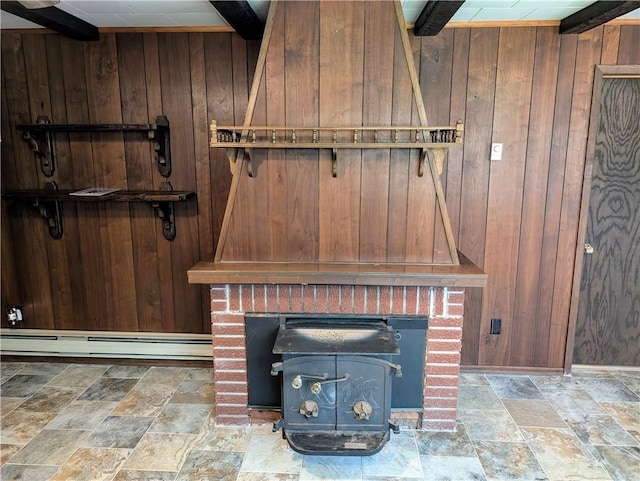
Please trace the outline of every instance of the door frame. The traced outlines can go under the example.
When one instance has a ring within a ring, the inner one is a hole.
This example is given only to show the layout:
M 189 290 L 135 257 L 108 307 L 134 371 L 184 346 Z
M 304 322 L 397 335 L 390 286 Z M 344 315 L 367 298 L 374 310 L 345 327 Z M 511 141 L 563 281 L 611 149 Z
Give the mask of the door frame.
M 592 94 L 591 110 L 584 171 L 575 256 L 574 268 L 567 333 L 565 349 L 564 374 L 570 374 L 572 368 L 578 312 L 580 288 L 584 257 L 584 243 L 586 238 L 592 179 L 593 161 L 595 154 L 597 130 L 600 118 L 600 105 L 604 80 L 614 78 L 640 78 L 640 65 L 596 65 Z

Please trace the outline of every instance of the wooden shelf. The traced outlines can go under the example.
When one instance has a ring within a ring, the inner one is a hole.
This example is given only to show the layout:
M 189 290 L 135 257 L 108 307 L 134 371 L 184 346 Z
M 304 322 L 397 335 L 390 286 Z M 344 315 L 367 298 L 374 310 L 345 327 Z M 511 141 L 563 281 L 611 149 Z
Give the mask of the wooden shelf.
M 26 189 L 3 192 L 2 198 L 6 200 L 29 203 L 34 207 L 38 208 L 40 214 L 47 222 L 50 234 L 55 239 L 60 239 L 63 233 L 61 208 L 60 210 L 59 202 L 81 202 L 85 203 L 112 202 L 145 202 L 150 204 L 156 211 L 158 218 L 162 221 L 163 235 L 168 240 L 173 240 L 176 234 L 174 210 L 173 203 L 195 198 L 195 192 L 191 191 L 135 191 L 121 190 L 99 196 L 71 195 L 75 190 L 58 190 L 55 182 L 48 182 L 44 189 Z
M 173 202 L 186 200 L 195 196 L 195 192 L 191 191 L 134 191 L 122 190 L 99 196 L 70 195 L 77 190 L 52 190 L 26 189 L 24 190 L 15 190 L 4 192 L 1 197 L 8 200 L 31 201 L 50 201 L 73 202 Z
M 200 262 L 188 270 L 188 282 L 192 284 L 292 284 L 345 285 L 411 286 L 456 287 L 485 287 L 487 280 L 487 275 L 463 255 L 459 253 L 461 265 L 405 264 L 394 263 L 298 262 L 291 263 L 277 262 Z
M 249 176 L 253 177 L 252 156 L 253 149 L 330 149 L 332 153 L 332 176 L 337 177 L 338 149 L 420 149 L 418 176 L 422 177 L 425 170 L 425 162 L 428 150 L 434 151 L 434 158 L 439 170 L 448 148 L 462 143 L 464 126 L 460 119 L 455 126 L 374 126 L 328 127 L 264 126 L 218 126 L 214 119 L 210 124 L 210 148 L 227 148 L 227 155 L 231 164 L 235 163 L 238 155 L 238 149 L 243 149 Z
M 152 142 L 157 155 L 157 168 L 162 176 L 167 177 L 171 174 L 171 162 L 169 122 L 166 116 L 160 116 L 156 117 L 156 122 L 152 124 L 52 124 L 47 116 L 41 116 L 37 119 L 37 123 L 16 125 L 16 129 L 23 132 L 23 137 L 29 144 L 39 159 L 43 174 L 48 177 L 52 176 L 55 170 L 56 164 L 53 134 L 57 132 L 146 132 L 148 140 Z

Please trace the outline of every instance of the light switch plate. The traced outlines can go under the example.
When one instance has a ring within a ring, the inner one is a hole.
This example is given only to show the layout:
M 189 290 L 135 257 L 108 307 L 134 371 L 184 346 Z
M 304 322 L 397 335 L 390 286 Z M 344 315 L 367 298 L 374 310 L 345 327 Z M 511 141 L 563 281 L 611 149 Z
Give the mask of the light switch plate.
M 493 161 L 498 161 L 502 160 L 502 156 L 503 144 L 501 143 L 492 143 L 491 148 L 490 160 Z

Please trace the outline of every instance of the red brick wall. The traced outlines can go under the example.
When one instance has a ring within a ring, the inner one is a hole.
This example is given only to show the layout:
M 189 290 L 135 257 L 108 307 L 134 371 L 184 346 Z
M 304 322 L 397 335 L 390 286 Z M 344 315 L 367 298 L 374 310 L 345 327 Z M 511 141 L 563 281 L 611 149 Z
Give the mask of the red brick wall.
M 247 402 L 247 386 L 244 317 L 245 313 L 333 313 L 389 315 L 425 315 L 429 317 L 425 374 L 424 405 L 422 416 L 422 427 L 426 429 L 455 430 L 464 300 L 464 289 L 414 287 L 313 285 L 213 285 L 211 289 L 211 314 L 216 395 L 215 415 L 217 424 L 250 424 Z

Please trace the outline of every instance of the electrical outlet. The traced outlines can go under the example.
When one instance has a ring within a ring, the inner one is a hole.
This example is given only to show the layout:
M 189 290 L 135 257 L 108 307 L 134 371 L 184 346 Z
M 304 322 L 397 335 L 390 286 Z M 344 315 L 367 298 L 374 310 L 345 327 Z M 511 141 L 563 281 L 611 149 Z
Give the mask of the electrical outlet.
M 501 324 L 502 320 L 499 318 L 491 318 L 490 329 L 490 334 L 500 334 L 501 332 Z

